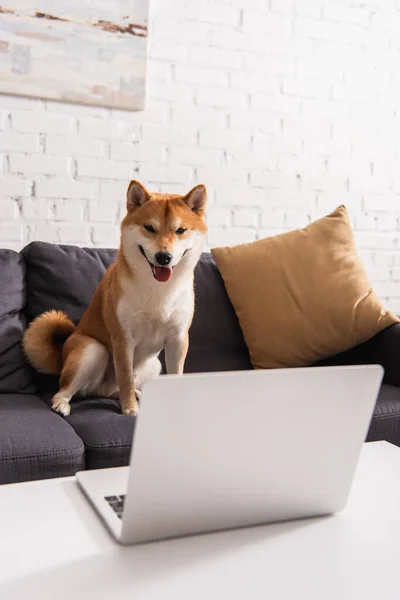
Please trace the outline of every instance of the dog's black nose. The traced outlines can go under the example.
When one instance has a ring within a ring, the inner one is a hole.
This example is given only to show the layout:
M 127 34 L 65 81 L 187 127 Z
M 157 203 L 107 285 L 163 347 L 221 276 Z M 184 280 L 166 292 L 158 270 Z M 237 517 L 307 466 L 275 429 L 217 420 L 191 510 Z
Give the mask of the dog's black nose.
M 165 266 L 169 265 L 172 259 L 172 255 L 170 253 L 166 252 L 162 251 L 164 252 L 159 252 L 155 254 L 155 258 L 159 265 L 164 266 Z

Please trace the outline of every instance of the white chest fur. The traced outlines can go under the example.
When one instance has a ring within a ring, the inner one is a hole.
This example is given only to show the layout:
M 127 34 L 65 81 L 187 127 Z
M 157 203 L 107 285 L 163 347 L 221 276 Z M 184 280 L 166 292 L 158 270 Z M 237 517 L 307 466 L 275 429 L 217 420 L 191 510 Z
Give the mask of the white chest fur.
M 133 343 L 134 351 L 134 363 L 142 362 L 152 355 L 157 354 L 163 349 L 167 338 L 178 336 L 186 331 L 193 314 L 193 282 L 191 278 L 182 279 L 178 277 L 166 283 L 161 283 L 154 280 L 144 282 L 139 279 L 131 280 L 124 280 L 123 284 L 122 295 L 117 308 L 118 319 L 125 334 Z

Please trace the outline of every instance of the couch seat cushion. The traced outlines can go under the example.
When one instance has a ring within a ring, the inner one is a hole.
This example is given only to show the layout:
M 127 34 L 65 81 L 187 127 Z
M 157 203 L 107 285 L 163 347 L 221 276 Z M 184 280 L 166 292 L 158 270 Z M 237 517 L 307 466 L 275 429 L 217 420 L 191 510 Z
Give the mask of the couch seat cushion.
M 73 475 L 78 471 L 85 468 L 84 451 L 84 445 L 73 429 L 63 418 L 52 412 L 46 404 L 37 396 L 25 394 L 0 394 L 0 484 Z
M 85 448 L 85 454 L 86 468 L 89 469 L 125 466 L 129 464 L 130 452 L 134 429 L 135 417 L 126 416 L 122 415 L 118 400 L 92 397 L 88 398 L 81 398 L 77 397 L 71 401 L 71 413 L 65 420 L 75 431 L 84 444 Z M 51 394 L 46 392 L 42 397 L 50 407 Z
M 376 441 L 385 440 L 400 447 L 400 388 L 390 385 L 384 384 L 381 388 L 375 408 L 374 414 L 368 434 L 367 441 Z
M 35 391 L 32 382 L 32 372 L 24 357 L 21 344 L 26 325 L 23 309 L 25 304 L 25 268 L 23 258 L 17 253 L 10 250 L 0 250 L 0 392 L 18 392 L 27 393 Z

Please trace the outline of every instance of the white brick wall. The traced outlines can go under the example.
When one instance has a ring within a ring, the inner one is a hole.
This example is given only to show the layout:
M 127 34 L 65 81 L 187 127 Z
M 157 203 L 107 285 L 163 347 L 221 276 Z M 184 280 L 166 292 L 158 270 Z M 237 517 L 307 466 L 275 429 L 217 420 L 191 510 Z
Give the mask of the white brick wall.
M 361 254 L 377 290 L 394 309 L 400 311 L 400 181 L 398 140 L 400 132 L 399 1 L 385 0 L 151 0 L 147 109 L 135 113 L 0 95 L 0 245 L 19 249 L 33 239 L 97 246 L 115 246 L 118 242 L 118 221 L 123 216 L 125 190 L 130 177 L 141 179 L 150 189 L 183 192 L 201 181 L 209 188 L 209 245 L 240 243 L 298 227 L 344 203 L 349 207 Z

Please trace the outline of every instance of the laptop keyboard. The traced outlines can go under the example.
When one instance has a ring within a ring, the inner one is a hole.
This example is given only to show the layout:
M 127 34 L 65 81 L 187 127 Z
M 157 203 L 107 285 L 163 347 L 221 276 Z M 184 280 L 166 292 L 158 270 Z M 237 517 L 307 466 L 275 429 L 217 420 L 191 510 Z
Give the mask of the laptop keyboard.
M 105 499 L 109 504 L 119 518 L 121 519 L 123 514 L 125 498 L 125 495 L 120 495 L 118 496 L 106 496 Z

